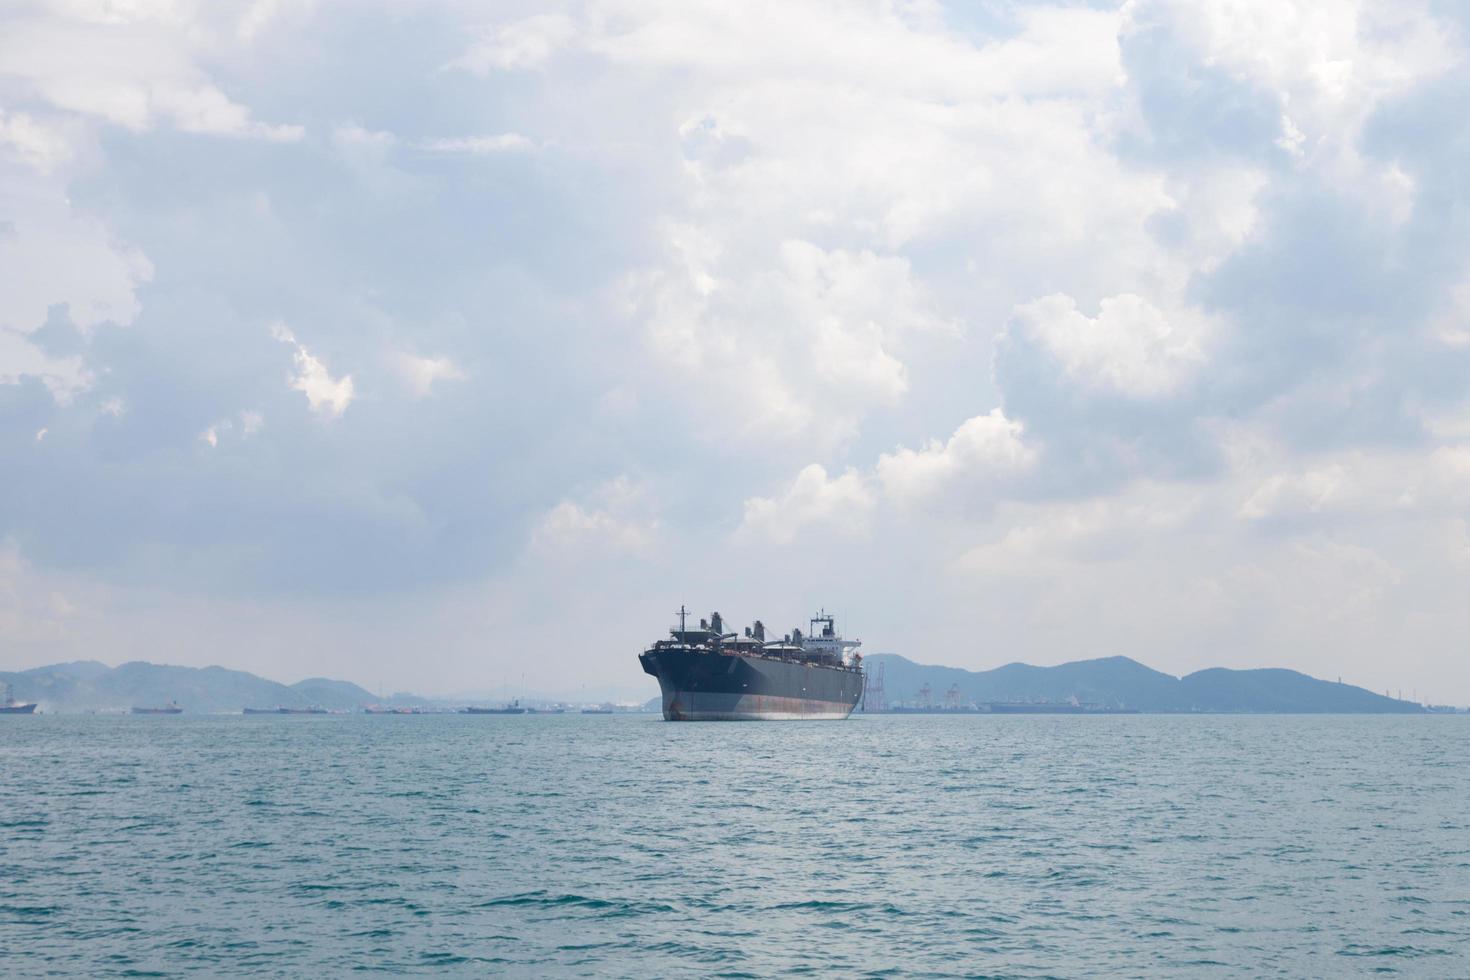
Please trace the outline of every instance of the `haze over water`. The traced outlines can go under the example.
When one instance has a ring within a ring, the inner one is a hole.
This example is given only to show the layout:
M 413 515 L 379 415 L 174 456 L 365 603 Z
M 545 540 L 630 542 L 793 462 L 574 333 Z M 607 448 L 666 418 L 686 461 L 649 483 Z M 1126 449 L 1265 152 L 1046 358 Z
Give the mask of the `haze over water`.
M 402 973 L 758 976 L 782 973 L 907 976 L 1235 973 L 1296 976 L 1389 972 L 1442 976 L 1470 974 L 1470 726 L 1461 718 L 1325 717 L 861 717 L 842 724 L 670 725 L 646 716 L 206 718 L 47 718 L 5 719 L 0 755 L 5 775 L 0 887 L 0 941 L 9 975 L 335 974 L 361 968 Z

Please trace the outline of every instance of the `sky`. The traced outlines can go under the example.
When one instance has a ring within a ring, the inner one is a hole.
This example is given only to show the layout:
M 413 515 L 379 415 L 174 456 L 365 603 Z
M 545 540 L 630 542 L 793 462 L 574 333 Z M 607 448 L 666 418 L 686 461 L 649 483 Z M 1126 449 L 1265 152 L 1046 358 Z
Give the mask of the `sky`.
M 1463 4 L 1422 0 L 1131 0 L 1125 3 L 596 0 L 586 3 L 443 0 L 9 0 L 0 6 L 0 662 L 11 669 L 73 659 L 227 665 L 287 681 L 324 674 L 388 689 L 648 696 L 635 654 L 666 631 L 680 606 L 786 630 L 825 607 L 870 651 L 971 668 L 1125 655 L 1168 672 L 1279 665 L 1434 702 L 1470 704 L 1470 216 L 1463 175 L 1470 171 L 1470 16 Z

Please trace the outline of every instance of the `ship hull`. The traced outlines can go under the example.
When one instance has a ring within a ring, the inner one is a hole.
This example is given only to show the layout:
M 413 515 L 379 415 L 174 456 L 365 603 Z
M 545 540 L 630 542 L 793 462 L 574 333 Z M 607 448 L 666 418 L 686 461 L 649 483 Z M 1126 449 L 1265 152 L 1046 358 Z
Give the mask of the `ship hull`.
M 663 718 L 672 721 L 842 720 L 848 717 L 860 699 L 863 688 L 862 671 L 761 657 L 741 656 L 695 649 L 652 649 L 639 656 L 645 671 L 660 681 Z
M 32 703 L 27 704 L 0 705 L 0 714 L 33 714 L 38 704 Z

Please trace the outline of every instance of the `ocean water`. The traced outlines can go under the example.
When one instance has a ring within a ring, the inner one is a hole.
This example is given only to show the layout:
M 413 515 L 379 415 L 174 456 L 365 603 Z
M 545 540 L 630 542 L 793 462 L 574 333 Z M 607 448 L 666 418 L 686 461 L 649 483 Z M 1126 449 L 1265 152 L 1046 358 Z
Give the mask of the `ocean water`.
M 1470 974 L 1470 720 L 1462 717 L 1010 717 L 856 716 L 846 723 L 668 724 L 647 716 L 172 718 L 0 718 L 0 968 L 6 974 L 332 976 L 360 970 L 402 974 L 545 976 L 950 976 Z

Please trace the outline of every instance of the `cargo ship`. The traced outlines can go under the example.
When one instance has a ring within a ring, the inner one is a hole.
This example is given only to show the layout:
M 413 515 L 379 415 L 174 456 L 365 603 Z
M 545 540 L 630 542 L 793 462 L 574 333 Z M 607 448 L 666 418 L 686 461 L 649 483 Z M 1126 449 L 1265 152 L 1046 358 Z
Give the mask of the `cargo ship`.
M 12 686 L 8 683 L 3 686 L 4 698 L 0 702 L 0 714 L 33 714 L 38 706 L 36 702 L 20 702 L 14 699 Z
M 167 705 L 159 707 L 145 706 L 133 706 L 130 710 L 131 714 L 138 715 L 174 715 L 181 714 L 183 710 L 176 701 L 172 701 Z
M 687 626 L 687 611 L 681 606 L 677 628 L 670 628 L 670 639 L 655 642 L 639 658 L 645 672 L 655 677 L 660 684 L 663 719 L 670 721 L 718 721 L 818 719 L 837 720 L 848 718 L 863 694 L 864 682 L 858 640 L 843 639 L 836 629 L 834 618 L 823 611 L 811 618 L 808 634 L 796 629 L 779 639 L 767 641 L 764 624 L 758 620 L 742 632 L 728 632 L 718 611 L 696 629 Z
M 528 713 L 528 709 L 520 705 L 519 698 L 501 707 L 483 707 L 471 706 L 460 709 L 460 713 L 475 715 L 519 715 Z

